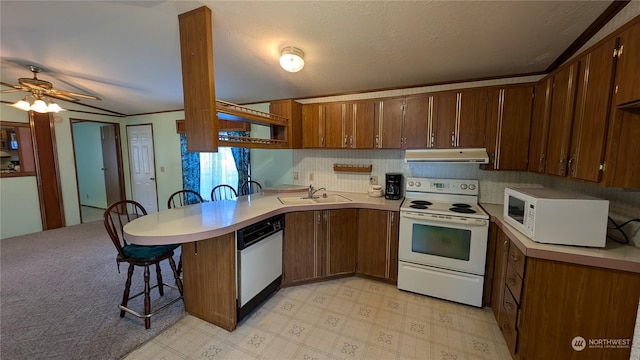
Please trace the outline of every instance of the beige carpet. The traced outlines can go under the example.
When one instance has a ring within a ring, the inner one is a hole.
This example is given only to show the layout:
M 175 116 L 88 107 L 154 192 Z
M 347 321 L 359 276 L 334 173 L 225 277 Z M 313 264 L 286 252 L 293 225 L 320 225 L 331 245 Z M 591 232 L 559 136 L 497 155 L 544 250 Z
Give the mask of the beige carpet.
M 119 359 L 185 316 L 183 302 L 176 303 L 153 318 L 150 330 L 144 330 L 144 321 L 129 315 L 120 319 L 118 305 L 121 300 L 126 279 L 127 265 L 121 264 L 120 274 L 116 265 L 116 251 L 100 220 L 89 223 L 6 239 L 0 241 L 0 359 Z M 132 285 L 132 293 L 140 291 L 143 286 L 142 268 L 136 268 Z M 177 290 L 167 289 L 162 300 L 154 291 L 153 306 L 157 306 L 177 294 Z M 173 277 L 166 261 L 163 271 L 165 282 Z M 138 297 L 132 304 L 142 310 L 142 297 Z

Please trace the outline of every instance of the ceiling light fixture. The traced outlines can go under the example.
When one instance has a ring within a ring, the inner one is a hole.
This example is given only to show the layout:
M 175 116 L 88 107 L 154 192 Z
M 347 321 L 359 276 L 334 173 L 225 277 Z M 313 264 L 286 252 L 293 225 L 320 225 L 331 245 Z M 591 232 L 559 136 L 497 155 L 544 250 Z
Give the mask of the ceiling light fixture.
M 16 108 L 25 111 L 30 111 L 30 110 L 41 113 L 57 113 L 63 110 L 59 105 L 53 102 L 48 98 L 46 103 L 41 97 L 34 95 L 32 98 L 33 102 L 29 100 L 30 96 L 26 96 L 22 99 L 11 105 Z
M 304 66 L 304 53 L 299 49 L 293 46 L 289 46 L 282 49 L 281 51 L 280 64 L 283 69 L 289 72 L 297 72 L 301 70 Z

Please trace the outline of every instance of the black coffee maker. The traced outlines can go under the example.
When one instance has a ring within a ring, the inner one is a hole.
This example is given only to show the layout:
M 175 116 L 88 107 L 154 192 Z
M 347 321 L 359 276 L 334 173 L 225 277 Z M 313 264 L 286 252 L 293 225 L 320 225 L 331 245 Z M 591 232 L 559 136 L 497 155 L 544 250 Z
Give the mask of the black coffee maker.
M 403 190 L 403 175 L 400 173 L 388 173 L 384 176 L 386 177 L 385 188 L 385 199 L 396 200 L 401 199 Z

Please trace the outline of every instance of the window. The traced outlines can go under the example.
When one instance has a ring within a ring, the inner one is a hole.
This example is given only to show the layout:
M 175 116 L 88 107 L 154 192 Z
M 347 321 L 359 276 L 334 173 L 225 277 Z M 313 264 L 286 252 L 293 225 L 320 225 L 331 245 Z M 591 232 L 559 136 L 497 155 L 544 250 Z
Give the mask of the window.
M 219 147 L 217 153 L 193 153 L 187 152 L 186 145 L 186 136 L 182 132 L 181 137 L 182 164 L 183 172 L 183 188 L 196 191 L 206 200 L 210 200 L 211 191 L 216 185 L 225 184 L 232 186 L 237 191 L 240 185 L 249 179 L 250 164 L 249 157 L 249 149 L 243 148 Z M 236 131 L 228 135 L 238 135 Z M 228 134 L 221 132 L 221 136 Z

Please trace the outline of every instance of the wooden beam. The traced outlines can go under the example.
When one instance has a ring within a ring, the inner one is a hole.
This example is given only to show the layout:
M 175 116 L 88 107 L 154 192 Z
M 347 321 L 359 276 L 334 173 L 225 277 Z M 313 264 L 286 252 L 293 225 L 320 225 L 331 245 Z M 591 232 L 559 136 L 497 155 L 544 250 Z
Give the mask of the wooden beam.
M 182 69 L 185 123 L 188 152 L 217 152 L 218 144 L 218 122 L 215 105 L 215 92 L 212 24 L 212 12 L 208 7 L 204 6 L 179 15 L 179 23 Z

